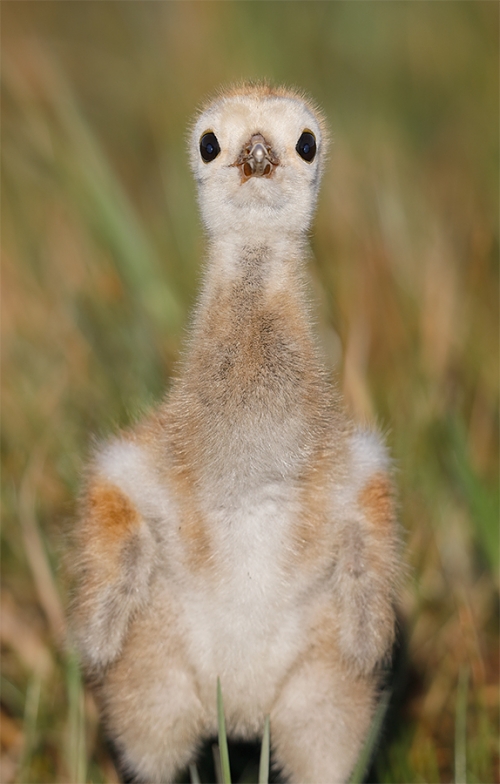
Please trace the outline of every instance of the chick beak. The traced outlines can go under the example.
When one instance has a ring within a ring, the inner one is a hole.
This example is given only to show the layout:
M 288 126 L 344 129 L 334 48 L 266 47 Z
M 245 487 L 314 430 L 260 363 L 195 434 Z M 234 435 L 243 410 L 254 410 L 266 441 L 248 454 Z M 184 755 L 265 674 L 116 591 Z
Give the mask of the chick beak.
M 255 134 L 244 147 L 241 152 L 236 163 L 240 168 L 242 176 L 242 180 L 245 181 L 254 176 L 263 177 L 270 177 L 278 164 L 278 160 L 271 147 L 261 134 Z

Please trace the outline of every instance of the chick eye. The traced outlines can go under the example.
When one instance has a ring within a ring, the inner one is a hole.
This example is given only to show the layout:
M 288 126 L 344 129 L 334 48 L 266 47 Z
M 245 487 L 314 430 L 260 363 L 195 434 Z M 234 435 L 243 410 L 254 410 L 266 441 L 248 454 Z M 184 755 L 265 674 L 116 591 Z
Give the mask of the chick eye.
M 299 154 L 301 158 L 308 162 L 312 162 L 316 154 L 316 150 L 317 150 L 315 137 L 310 131 L 304 131 L 301 135 L 297 143 L 296 148 L 297 153 Z
M 202 159 L 206 162 L 211 162 L 217 157 L 220 152 L 220 146 L 214 132 L 207 132 L 201 137 L 200 144 L 200 152 Z

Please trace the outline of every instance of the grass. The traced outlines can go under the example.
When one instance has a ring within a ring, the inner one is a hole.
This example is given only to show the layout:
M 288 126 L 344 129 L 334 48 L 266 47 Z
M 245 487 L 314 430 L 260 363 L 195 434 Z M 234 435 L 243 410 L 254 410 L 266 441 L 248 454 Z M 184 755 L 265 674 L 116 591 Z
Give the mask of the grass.
M 220 770 L 220 780 L 221 784 L 231 784 L 231 776 L 228 745 L 227 741 L 222 691 L 221 686 L 220 679 L 217 679 L 217 705 L 218 727 Z
M 460 784 L 467 781 L 467 703 L 468 683 L 469 675 L 468 671 L 465 667 L 460 673 L 459 681 L 457 690 L 456 707 L 455 732 L 455 775 L 454 780 L 456 784 Z
M 380 735 L 388 707 L 390 698 L 390 693 L 385 690 L 380 697 L 378 705 L 370 727 L 369 732 L 362 750 L 350 779 L 350 784 L 360 784 L 364 781 L 375 751 L 380 738 Z
M 232 780 L 229 753 L 229 745 L 226 730 L 223 697 L 220 679 L 217 678 L 217 707 L 218 729 L 218 745 L 214 747 L 214 759 L 217 784 L 231 784 Z M 268 784 L 270 763 L 270 718 L 266 716 L 263 729 L 258 771 L 258 784 Z M 190 767 L 191 784 L 196 784 L 200 779 L 198 771 L 195 765 Z M 253 777 L 242 776 L 239 781 L 255 781 Z M 252 769 L 251 763 L 245 770 Z
M 269 777 L 270 757 L 270 721 L 269 716 L 266 716 L 263 733 L 259 764 L 259 771 L 258 784 L 268 784 Z
M 246 77 L 266 77 L 305 88 L 324 107 L 334 139 L 312 237 L 311 273 L 318 302 L 318 320 L 325 349 L 354 416 L 381 424 L 395 459 L 409 575 L 401 600 L 401 651 L 393 694 L 369 776 L 385 782 L 499 782 L 498 757 L 498 243 L 498 7 L 495 3 L 283 2 L 47 3 L 2 2 L 2 581 L 1 782 L 111 782 L 119 780 L 99 725 L 96 707 L 64 642 L 64 585 L 58 569 L 65 529 L 70 525 L 85 456 L 94 440 L 139 417 L 168 388 L 198 286 L 203 242 L 185 150 L 185 131 L 196 106 L 220 84 Z M 233 776 L 239 768 L 230 747 Z

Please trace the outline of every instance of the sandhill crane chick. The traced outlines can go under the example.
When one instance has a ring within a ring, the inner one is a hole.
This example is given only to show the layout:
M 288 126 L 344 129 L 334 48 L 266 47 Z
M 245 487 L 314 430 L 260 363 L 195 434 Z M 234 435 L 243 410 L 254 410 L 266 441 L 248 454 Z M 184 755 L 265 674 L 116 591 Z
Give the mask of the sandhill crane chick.
M 192 131 L 189 152 L 209 247 L 204 280 L 181 370 L 167 399 L 147 419 L 99 447 L 92 458 L 76 531 L 73 564 L 77 579 L 71 611 L 73 631 L 86 671 L 96 690 L 105 725 L 130 773 L 140 782 L 168 782 L 195 757 L 202 741 L 216 734 L 216 680 L 221 679 L 229 735 L 240 740 L 257 738 L 270 714 L 273 760 L 290 782 L 346 782 L 353 768 L 372 719 L 383 666 L 393 646 L 398 553 L 388 454 L 379 434 L 356 427 L 348 418 L 316 348 L 304 284 L 309 230 L 325 159 L 326 137 L 324 120 L 315 107 L 298 93 L 261 84 L 244 86 L 222 93 L 198 115 Z

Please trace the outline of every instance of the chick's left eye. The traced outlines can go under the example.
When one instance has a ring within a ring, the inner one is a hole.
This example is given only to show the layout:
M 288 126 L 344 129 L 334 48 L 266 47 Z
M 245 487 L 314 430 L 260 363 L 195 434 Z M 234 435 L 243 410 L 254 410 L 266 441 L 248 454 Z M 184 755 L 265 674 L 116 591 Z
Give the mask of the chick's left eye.
M 220 147 L 217 138 L 213 132 L 207 132 L 201 137 L 200 144 L 200 152 L 202 159 L 206 162 L 211 162 L 217 157 L 220 152 Z
M 316 154 L 316 150 L 317 150 L 315 137 L 310 131 L 304 131 L 301 135 L 296 146 L 296 150 L 302 159 L 308 162 L 312 162 Z

